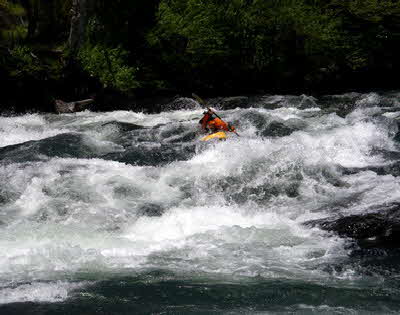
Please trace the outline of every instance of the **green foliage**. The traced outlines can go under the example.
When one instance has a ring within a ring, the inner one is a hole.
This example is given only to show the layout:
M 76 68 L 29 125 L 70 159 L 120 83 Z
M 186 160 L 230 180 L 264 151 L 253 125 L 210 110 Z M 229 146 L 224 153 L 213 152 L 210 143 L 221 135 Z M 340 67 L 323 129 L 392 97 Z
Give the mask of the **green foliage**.
M 25 11 L 22 6 L 16 3 L 6 0 L 0 0 L 0 9 L 3 10 L 9 14 L 15 16 L 23 16 L 25 15 Z
M 122 91 L 128 91 L 139 87 L 139 82 L 135 80 L 135 74 L 137 69 L 126 64 L 125 60 L 128 54 L 127 52 L 120 47 L 112 48 L 99 44 L 92 46 L 88 44 L 80 50 L 78 57 L 83 67 L 90 75 L 99 79 L 105 87 L 113 87 Z
M 0 75 L 12 82 L 26 78 L 33 78 L 41 81 L 62 79 L 78 86 L 98 86 L 79 72 L 84 71 L 106 86 L 127 93 L 169 89 L 186 90 L 212 89 L 229 93 L 243 87 L 262 89 L 268 88 L 313 87 L 320 83 L 329 86 L 333 82 L 340 84 L 344 75 L 352 83 L 353 74 L 359 79 L 376 81 L 390 72 L 394 78 L 400 69 L 400 50 L 397 44 L 400 40 L 400 2 L 391 0 L 163 0 L 110 1 L 106 0 L 87 1 L 89 22 L 86 32 L 86 42 L 76 58 L 75 54 L 67 52 L 70 26 L 72 0 L 0 0 L 1 19 L 0 24 Z M 75 77 L 91 82 L 76 82 Z
M 2 14 L 0 22 L 0 38 L 3 42 L 10 43 L 13 45 L 17 42 L 19 42 L 26 37 L 27 30 L 25 26 L 20 22 L 22 17 L 25 15 L 25 11 L 23 7 L 13 2 L 4 0 L 0 0 L 0 11 L 2 11 Z
M 7 64 L 3 66 L 8 70 L 9 76 L 14 79 L 18 79 L 22 80 L 28 78 L 47 81 L 48 80 L 59 80 L 62 76 L 64 68 L 63 64 L 57 59 L 43 59 L 38 57 L 32 49 L 31 47 L 24 45 L 17 45 L 10 49 L 10 58 L 7 59 Z
M 229 77 L 241 77 L 245 75 L 256 77 L 271 73 L 281 76 L 284 71 L 293 76 L 302 74 L 307 66 L 316 67 L 329 67 L 344 46 L 340 24 L 340 19 L 336 18 L 333 12 L 327 9 L 316 1 L 301 0 L 297 1 L 285 0 L 278 1 L 234 0 L 215 1 L 211 0 L 162 0 L 158 12 L 159 23 L 148 36 L 149 43 L 160 50 L 164 62 L 175 69 L 169 69 L 172 73 L 177 70 L 192 75 L 187 69 L 192 69 L 198 73 L 206 73 L 219 80 L 218 76 Z M 211 80 L 205 76 L 202 80 Z
M 158 12 L 158 24 L 147 36 L 150 45 L 157 48 L 165 65 L 169 66 L 168 72 L 176 77 L 178 74 L 193 78 L 193 73 L 203 81 L 208 80 L 240 77 L 239 82 L 249 76 L 257 80 L 273 75 L 279 80 L 298 80 L 315 81 L 321 73 L 326 77 L 337 71 L 365 71 L 387 66 L 392 67 L 397 63 L 395 55 L 399 51 L 395 43 L 400 40 L 400 2 L 385 0 L 353 0 L 349 1 L 333 0 L 327 1 L 311 0 L 220 0 L 161 0 Z
M 30 76 L 39 78 L 42 71 L 43 70 L 40 64 L 39 59 L 35 56 L 30 48 L 26 46 L 15 46 L 10 52 L 13 59 L 14 66 L 10 73 L 12 77 L 17 77 L 21 78 L 26 76 Z
M 331 5 L 340 16 L 341 20 L 341 28 L 344 32 L 345 54 L 345 62 L 352 70 L 365 70 L 378 67 L 382 67 L 390 59 L 395 59 L 399 52 L 397 43 L 400 39 L 400 4 L 398 1 L 382 0 L 362 0 L 342 1 L 334 0 Z
M 16 25 L 14 28 L 1 30 L 1 38 L 5 40 L 13 43 L 16 42 L 20 42 L 24 39 L 26 38 L 27 32 L 27 28 L 22 25 Z

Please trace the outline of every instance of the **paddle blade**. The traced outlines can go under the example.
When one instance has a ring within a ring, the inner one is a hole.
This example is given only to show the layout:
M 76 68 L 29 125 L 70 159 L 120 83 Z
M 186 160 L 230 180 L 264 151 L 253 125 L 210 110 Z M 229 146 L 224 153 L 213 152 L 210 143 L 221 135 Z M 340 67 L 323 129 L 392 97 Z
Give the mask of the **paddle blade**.
M 192 93 L 193 98 L 200 104 L 205 105 L 206 105 L 206 102 L 204 100 L 194 93 Z

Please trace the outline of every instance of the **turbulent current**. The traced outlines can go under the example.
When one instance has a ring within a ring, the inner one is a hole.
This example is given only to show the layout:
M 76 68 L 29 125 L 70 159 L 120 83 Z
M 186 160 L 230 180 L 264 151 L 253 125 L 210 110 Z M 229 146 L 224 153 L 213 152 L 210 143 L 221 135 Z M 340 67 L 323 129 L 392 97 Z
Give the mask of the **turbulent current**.
M 241 108 L 217 108 L 220 116 L 235 125 L 240 137 L 233 134 L 224 142 L 201 143 L 198 123 L 204 109 L 193 101 L 182 107 L 172 107 L 158 114 L 117 111 L 100 113 L 88 111 L 74 114 L 32 114 L 0 117 L 0 314 L 251 314 L 384 314 L 400 312 L 400 256 L 396 249 L 361 249 L 355 240 L 307 223 L 314 220 L 369 213 L 400 203 L 399 140 L 400 92 L 359 94 L 354 93 L 316 98 L 305 96 L 260 96 Z

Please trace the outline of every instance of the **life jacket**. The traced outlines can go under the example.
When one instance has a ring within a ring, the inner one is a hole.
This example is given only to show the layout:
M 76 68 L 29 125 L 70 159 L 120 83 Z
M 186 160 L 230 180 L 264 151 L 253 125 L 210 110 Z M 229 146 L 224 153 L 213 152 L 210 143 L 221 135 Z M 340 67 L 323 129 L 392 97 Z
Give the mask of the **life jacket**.
M 230 131 L 230 129 L 227 123 L 218 118 L 214 118 L 207 123 L 207 127 L 212 130 L 219 130 Z
M 212 119 L 212 113 L 206 112 L 203 117 L 199 122 L 201 125 L 202 129 L 206 129 L 208 122 L 210 122 Z
M 225 122 L 219 118 L 215 117 L 213 119 L 213 114 L 209 112 L 205 112 L 203 118 L 198 122 L 200 123 L 203 130 L 208 129 L 212 131 L 220 130 L 229 131 L 233 131 L 235 130 L 233 126 L 230 126 Z

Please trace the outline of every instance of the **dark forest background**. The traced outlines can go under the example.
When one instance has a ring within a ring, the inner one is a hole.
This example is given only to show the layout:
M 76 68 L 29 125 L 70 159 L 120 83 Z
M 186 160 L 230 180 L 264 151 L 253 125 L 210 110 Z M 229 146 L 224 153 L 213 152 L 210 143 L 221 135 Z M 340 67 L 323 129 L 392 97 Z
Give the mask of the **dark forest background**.
M 204 95 L 232 95 L 258 93 L 325 93 L 355 89 L 387 89 L 398 88 L 398 75 L 400 68 L 400 2 L 390 0 L 153 0 L 0 0 L 0 106 L 2 110 L 24 111 L 29 110 L 52 110 L 53 99 L 74 100 L 90 97 L 96 97 L 98 109 L 109 109 L 128 100 L 167 95 L 189 95 L 194 92 Z

